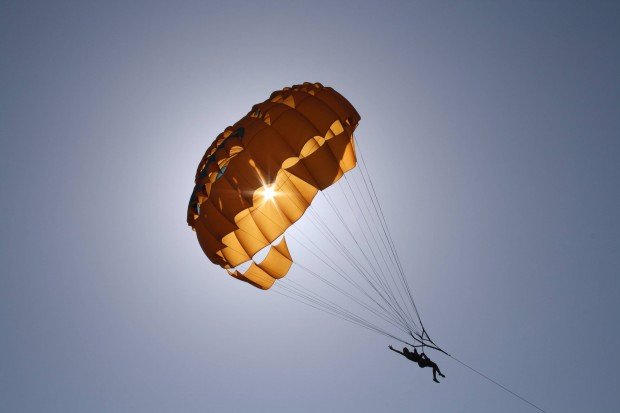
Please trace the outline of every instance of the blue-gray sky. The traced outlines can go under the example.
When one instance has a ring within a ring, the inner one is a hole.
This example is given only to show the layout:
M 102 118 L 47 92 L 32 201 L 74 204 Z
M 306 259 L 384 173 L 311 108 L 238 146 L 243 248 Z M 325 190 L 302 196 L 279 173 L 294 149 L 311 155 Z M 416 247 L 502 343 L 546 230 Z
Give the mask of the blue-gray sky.
M 353 103 L 363 117 L 357 132 L 423 318 L 432 335 L 454 354 L 551 412 L 612 411 L 619 409 L 620 280 L 620 4 L 616 2 L 132 2 L 2 2 L 0 9 L 0 201 L 0 410 L 15 412 L 219 412 L 414 411 L 521 412 L 534 410 L 443 356 L 436 356 L 448 377 L 438 386 L 429 375 L 387 350 L 388 340 L 280 297 L 268 296 L 229 277 L 205 258 L 184 218 L 197 162 L 215 136 L 275 90 L 302 81 L 319 81 L 337 89 Z

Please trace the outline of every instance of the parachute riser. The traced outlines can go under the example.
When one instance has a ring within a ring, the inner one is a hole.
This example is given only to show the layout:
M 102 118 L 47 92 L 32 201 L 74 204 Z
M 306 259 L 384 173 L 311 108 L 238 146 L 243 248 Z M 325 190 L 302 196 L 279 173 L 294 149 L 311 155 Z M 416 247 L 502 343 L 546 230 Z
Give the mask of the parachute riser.
M 423 347 L 421 348 L 427 347 L 433 349 L 442 353 L 450 357 L 451 357 L 451 355 L 439 347 L 433 342 L 425 331 L 424 330 L 423 335 L 417 335 L 419 334 L 414 335 L 411 331 L 409 334 L 416 342 L 420 343 L 419 345 L 415 345 L 412 347 Z M 425 333 L 427 337 L 426 341 L 423 337 Z M 430 342 L 432 344 L 427 344 Z

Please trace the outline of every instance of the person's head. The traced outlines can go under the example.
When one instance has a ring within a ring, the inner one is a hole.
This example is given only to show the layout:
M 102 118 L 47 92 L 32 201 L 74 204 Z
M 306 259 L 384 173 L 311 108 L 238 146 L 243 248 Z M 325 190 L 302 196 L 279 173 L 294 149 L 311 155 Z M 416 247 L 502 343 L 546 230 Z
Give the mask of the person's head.
M 406 347 L 403 348 L 403 353 L 408 354 L 409 352 L 408 348 Z

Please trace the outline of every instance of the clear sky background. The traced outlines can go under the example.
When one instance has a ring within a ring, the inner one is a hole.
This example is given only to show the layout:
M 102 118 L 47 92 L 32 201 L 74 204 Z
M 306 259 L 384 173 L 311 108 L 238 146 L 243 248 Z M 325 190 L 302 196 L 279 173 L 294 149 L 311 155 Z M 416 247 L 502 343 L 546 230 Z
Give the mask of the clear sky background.
M 206 259 L 186 221 L 186 207 L 198 161 L 215 136 L 280 87 L 310 80 L 333 86 L 353 103 L 363 117 L 357 133 L 422 315 L 433 337 L 452 353 L 550 412 L 618 411 L 620 357 L 620 2 L 217 2 L 5 2 L 0 5 L 0 410 L 8 412 L 428 412 L 519 412 L 536 411 L 442 355 L 434 355 L 448 377 L 438 386 L 429 374 L 387 350 L 389 340 L 281 297 L 268 295 L 232 279 Z M 302 261 L 304 251 L 292 251 Z

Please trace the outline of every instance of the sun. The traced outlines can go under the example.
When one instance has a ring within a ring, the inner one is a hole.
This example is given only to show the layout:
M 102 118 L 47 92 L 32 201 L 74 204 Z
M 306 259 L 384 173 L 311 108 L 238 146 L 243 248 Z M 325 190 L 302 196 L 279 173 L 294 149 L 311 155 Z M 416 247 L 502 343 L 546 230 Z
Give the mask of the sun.
M 276 195 L 276 191 L 270 186 L 264 186 L 262 193 L 263 200 L 266 202 L 267 201 L 273 200 Z

